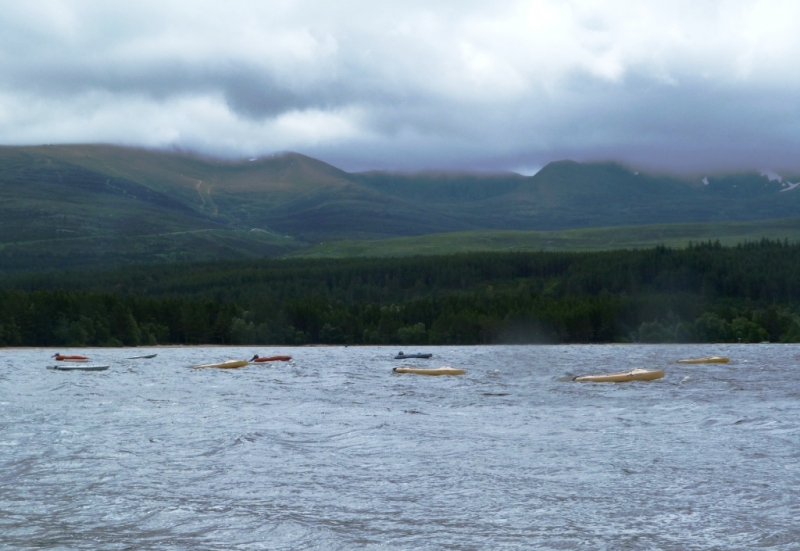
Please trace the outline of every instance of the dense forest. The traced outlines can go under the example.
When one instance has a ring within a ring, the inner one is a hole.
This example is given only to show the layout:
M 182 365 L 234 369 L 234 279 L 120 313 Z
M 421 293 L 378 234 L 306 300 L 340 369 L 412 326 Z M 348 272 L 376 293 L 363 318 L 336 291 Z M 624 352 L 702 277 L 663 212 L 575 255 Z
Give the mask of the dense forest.
M 56 272 L 0 278 L 0 346 L 128 346 L 162 344 L 441 344 L 650 342 L 800 342 L 800 245 L 765 240 L 732 247 L 711 243 L 694 244 L 683 250 L 665 248 L 585 253 L 483 253 L 414 258 L 321 260 L 260 260 L 135 266 L 120 270 L 81 272 Z

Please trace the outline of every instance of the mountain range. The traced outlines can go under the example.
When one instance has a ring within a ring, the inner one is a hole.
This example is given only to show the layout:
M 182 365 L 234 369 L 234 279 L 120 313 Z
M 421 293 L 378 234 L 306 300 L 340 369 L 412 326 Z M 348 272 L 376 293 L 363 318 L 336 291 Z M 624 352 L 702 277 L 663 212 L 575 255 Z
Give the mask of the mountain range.
M 0 269 L 62 267 L 156 260 L 234 258 L 245 256 L 278 256 L 332 239 L 375 239 L 482 230 L 551 230 L 653 224 L 770 220 L 800 216 L 800 174 L 778 175 L 756 171 L 727 174 L 678 175 L 649 173 L 616 163 L 551 162 L 531 177 L 512 173 L 463 173 L 441 172 L 397 173 L 376 171 L 351 173 L 295 152 L 237 161 L 211 159 L 185 153 L 99 145 L 61 145 L 57 146 L 0 147 Z

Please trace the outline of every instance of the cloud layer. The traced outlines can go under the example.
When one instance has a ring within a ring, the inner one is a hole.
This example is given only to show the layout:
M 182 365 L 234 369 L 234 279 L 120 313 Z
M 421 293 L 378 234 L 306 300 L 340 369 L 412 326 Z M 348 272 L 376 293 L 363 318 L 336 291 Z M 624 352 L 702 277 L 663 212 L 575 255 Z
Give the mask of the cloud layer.
M 299 151 L 351 170 L 376 168 L 410 170 L 434 168 L 530 171 L 556 159 L 615 159 L 641 166 L 675 170 L 710 170 L 740 168 L 800 169 L 800 72 L 796 68 L 800 53 L 800 5 L 795 1 L 564 1 L 359 1 L 245 0 L 226 2 L 166 0 L 117 3 L 86 0 L 32 0 L 5 7 L 0 27 L 0 144 L 100 142 L 188 149 L 212 155 L 244 157 L 284 150 Z

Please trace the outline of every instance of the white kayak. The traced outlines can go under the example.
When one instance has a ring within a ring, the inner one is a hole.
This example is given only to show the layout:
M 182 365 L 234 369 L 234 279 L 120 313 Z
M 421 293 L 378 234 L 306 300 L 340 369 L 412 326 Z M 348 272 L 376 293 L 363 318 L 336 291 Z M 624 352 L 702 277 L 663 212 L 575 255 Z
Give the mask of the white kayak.
M 146 355 L 131 357 L 127 359 L 133 360 L 136 359 L 151 359 L 156 357 L 157 356 L 157 352 L 153 354 Z
M 576 382 L 615 382 L 646 381 L 658 379 L 664 377 L 664 370 L 658 370 L 632 369 L 631 371 L 607 374 L 579 376 L 572 379 Z
M 97 365 L 75 364 L 61 364 L 59 365 L 55 365 L 47 366 L 47 369 L 51 370 L 68 371 L 103 371 L 108 369 L 111 365 Z
M 408 366 L 393 368 L 393 373 L 411 373 L 415 374 L 436 376 L 441 375 L 462 375 L 466 373 L 465 369 L 460 369 L 447 366 L 443 366 L 438 368 L 419 368 Z
M 729 363 L 729 358 L 725 357 L 713 356 L 705 358 L 685 359 L 677 360 L 677 363 L 682 364 L 692 364 L 715 363 Z

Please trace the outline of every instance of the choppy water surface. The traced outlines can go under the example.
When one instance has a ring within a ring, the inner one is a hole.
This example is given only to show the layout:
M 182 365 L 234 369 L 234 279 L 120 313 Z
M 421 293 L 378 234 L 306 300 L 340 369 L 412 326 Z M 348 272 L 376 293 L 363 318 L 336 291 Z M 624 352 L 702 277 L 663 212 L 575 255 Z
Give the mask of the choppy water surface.
M 0 350 L 0 549 L 438 549 L 800 549 L 800 346 L 776 345 L 429 347 L 433 360 L 414 360 L 418 365 L 466 367 L 468 374 L 458 378 L 391 374 L 396 350 L 383 347 L 102 349 L 83 351 L 112 368 L 104 372 L 57 372 L 45 370 L 53 349 Z M 572 383 L 571 375 L 622 370 L 640 366 L 667 368 L 667 376 L 660 381 L 617 384 Z M 292 354 L 293 361 L 231 370 L 191 370 L 189 364 L 249 357 L 253 354 Z M 730 364 L 676 365 L 677 358 L 730 355 Z M 148 352 L 159 353 L 151 360 L 123 359 Z

